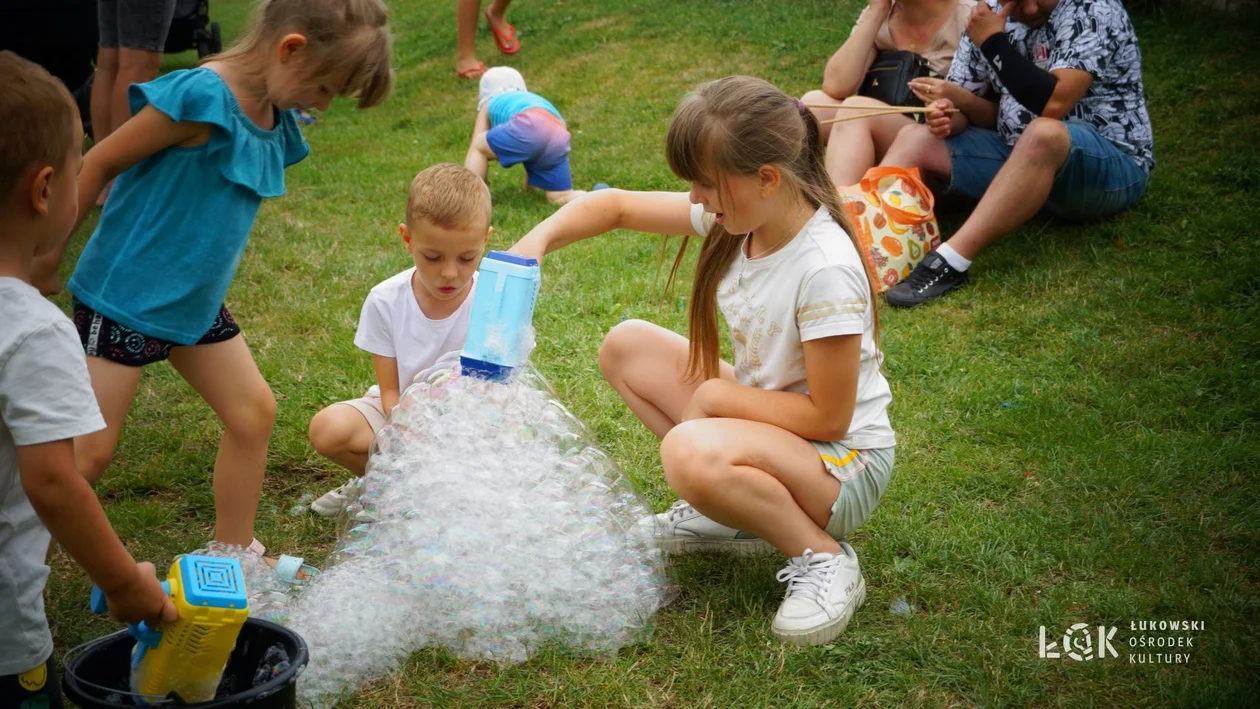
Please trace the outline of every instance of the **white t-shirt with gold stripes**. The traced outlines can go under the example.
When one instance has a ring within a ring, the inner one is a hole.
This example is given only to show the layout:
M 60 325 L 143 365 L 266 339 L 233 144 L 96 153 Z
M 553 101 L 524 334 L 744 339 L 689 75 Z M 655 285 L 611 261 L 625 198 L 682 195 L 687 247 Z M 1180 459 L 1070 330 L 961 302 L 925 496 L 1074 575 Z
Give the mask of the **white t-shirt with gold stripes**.
M 741 249 L 718 284 L 717 303 L 729 327 L 734 352 L 736 377 L 740 384 L 776 391 L 808 392 L 803 342 L 828 337 L 861 334 L 861 353 L 856 405 L 847 436 L 839 442 L 852 449 L 887 448 L 896 444 L 887 413 L 891 398 L 890 386 L 880 370 L 883 356 L 874 339 L 874 316 L 866 268 L 851 240 L 825 209 L 821 207 L 792 240 L 774 254 L 749 260 Z M 703 237 L 714 220 L 699 204 L 692 206 L 691 225 Z

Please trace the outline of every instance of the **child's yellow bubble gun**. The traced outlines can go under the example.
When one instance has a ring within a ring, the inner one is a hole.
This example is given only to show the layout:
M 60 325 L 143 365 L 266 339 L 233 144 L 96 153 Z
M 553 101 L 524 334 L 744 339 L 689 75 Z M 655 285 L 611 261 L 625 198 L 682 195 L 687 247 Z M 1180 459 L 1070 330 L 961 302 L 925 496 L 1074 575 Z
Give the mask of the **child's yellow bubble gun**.
M 237 560 L 196 555 L 185 555 L 177 558 L 170 568 L 167 581 L 162 584 L 178 611 L 178 620 L 158 630 L 141 623 L 129 626 L 129 632 L 138 641 L 132 653 L 131 689 L 138 703 L 155 702 L 174 692 L 187 704 L 214 700 L 226 664 L 236 644 L 237 637 L 248 615 L 248 604 L 241 567 Z M 100 614 L 108 611 L 104 593 L 94 586 L 91 599 L 92 612 Z

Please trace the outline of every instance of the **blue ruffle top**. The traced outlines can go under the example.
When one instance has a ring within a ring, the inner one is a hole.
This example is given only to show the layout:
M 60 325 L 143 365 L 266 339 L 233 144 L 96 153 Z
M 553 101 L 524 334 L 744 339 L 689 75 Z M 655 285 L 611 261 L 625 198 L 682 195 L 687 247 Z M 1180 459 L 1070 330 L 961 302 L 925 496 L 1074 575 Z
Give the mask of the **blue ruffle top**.
M 274 129 L 264 130 L 245 115 L 223 78 L 208 68 L 174 71 L 149 83 L 132 85 L 128 94 L 133 115 L 149 104 L 174 120 L 211 124 L 213 130 L 208 143 L 191 147 L 171 146 L 140 161 L 117 177 L 96 229 L 82 253 L 68 287 L 79 300 L 97 312 L 143 334 L 185 345 L 195 344 L 212 326 L 239 264 L 262 199 L 285 193 L 284 169 L 305 158 L 310 151 L 290 111 L 277 111 Z

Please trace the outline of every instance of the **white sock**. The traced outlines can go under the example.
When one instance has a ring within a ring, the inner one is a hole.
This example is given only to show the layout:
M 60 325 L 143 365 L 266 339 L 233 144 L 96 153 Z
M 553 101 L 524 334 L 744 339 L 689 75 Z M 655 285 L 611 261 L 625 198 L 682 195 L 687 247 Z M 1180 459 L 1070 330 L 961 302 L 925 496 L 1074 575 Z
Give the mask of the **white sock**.
M 963 257 L 954 250 L 950 244 L 946 243 L 936 249 L 937 253 L 957 272 L 965 272 L 973 262 Z

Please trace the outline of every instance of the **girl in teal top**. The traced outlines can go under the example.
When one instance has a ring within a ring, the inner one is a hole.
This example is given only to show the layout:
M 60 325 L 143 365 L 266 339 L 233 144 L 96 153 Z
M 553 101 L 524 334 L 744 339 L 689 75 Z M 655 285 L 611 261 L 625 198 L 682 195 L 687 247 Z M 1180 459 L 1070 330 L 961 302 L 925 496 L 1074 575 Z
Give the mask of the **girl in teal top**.
M 85 248 L 69 284 L 93 386 L 108 427 L 75 443 L 78 467 L 90 481 L 99 478 L 110 463 L 144 366 L 166 358 L 218 414 L 225 429 L 215 464 L 216 541 L 263 550 L 252 535 L 276 404 L 223 300 L 243 254 L 261 199 L 284 194 L 284 169 L 306 157 L 309 150 L 289 109 L 326 109 L 335 95 L 356 96 L 361 108 L 380 104 L 393 84 L 386 14 L 381 0 L 263 0 L 255 27 L 239 44 L 196 69 L 173 72 L 153 82 L 129 88 L 133 118 L 87 153 L 80 178 L 80 216 L 87 214 L 104 184 L 117 175 L 97 228 Z M 297 575 L 301 559 L 282 558 L 276 572 L 292 580 Z

